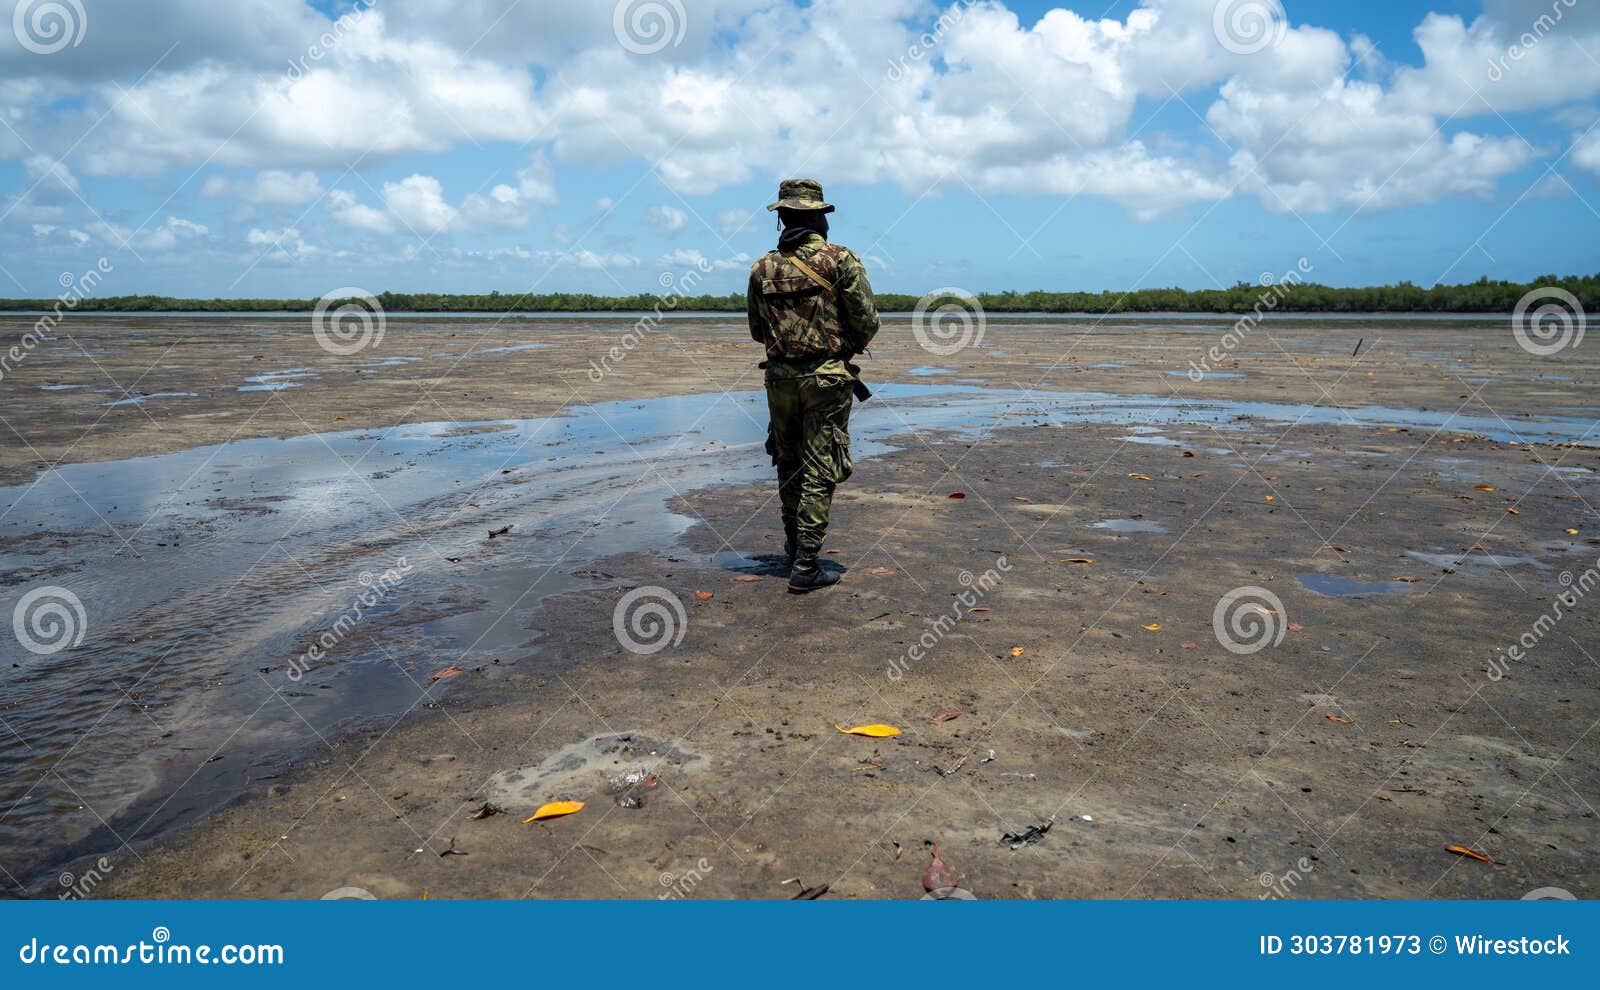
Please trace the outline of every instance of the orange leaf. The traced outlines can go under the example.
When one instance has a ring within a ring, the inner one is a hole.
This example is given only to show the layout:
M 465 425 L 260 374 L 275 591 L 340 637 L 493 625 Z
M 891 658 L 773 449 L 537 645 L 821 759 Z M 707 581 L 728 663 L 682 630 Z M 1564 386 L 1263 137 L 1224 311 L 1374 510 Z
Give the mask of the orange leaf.
M 1513 508 L 1508 508 L 1507 511 L 1509 514 L 1516 515 L 1520 515 L 1520 510 Z
M 1350 724 L 1352 720 L 1333 714 L 1328 714 L 1324 716 L 1331 722 L 1338 724 Z
M 1025 651 L 1023 647 L 1019 646 L 1011 647 L 1010 654 L 1011 656 L 1016 657 L 1023 655 Z
M 1490 857 L 1460 845 L 1451 845 L 1447 847 L 1447 851 L 1462 856 L 1479 861 L 1493 864 L 1497 862 Z
M 436 672 L 428 677 L 428 681 L 438 681 L 452 677 L 463 672 L 463 669 L 458 666 L 453 665 Z
M 1150 631 L 1158 631 L 1163 627 L 1158 623 L 1153 623 L 1142 626 L 1143 629 Z
M 1198 644 L 1191 642 L 1180 643 L 1180 649 L 1188 649 L 1197 648 Z
M 708 591 L 696 590 L 694 593 L 696 598 L 702 601 L 708 601 L 713 599 L 714 595 L 713 593 Z
M 1487 492 L 1495 491 L 1495 487 L 1485 484 L 1479 484 L 1474 486 L 1476 490 Z
M 529 824 L 537 821 L 569 815 L 578 811 L 585 807 L 585 802 L 577 801 L 559 801 L 546 804 L 537 809 L 531 817 L 523 820 L 521 824 Z
M 1091 564 L 1094 562 L 1094 558 L 1080 557 L 1076 557 L 1074 558 L 1066 558 L 1062 559 L 1062 563 L 1075 564 Z
M 1265 501 L 1270 502 L 1274 501 L 1275 496 L 1271 495 L 1267 495 L 1263 497 Z

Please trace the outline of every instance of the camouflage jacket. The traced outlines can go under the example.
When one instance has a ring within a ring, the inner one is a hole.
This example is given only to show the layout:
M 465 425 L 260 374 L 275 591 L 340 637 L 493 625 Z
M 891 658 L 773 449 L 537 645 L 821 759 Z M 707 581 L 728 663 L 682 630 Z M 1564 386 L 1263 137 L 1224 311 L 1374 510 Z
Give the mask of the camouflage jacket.
M 770 371 L 804 369 L 814 374 L 819 364 L 843 354 L 855 354 L 866 349 L 880 327 L 872 289 L 861 261 L 854 253 L 813 233 L 792 252 L 834 287 L 829 293 L 802 272 L 785 254 L 775 249 L 762 257 L 751 267 L 747 296 L 747 317 L 752 338 L 766 347 Z

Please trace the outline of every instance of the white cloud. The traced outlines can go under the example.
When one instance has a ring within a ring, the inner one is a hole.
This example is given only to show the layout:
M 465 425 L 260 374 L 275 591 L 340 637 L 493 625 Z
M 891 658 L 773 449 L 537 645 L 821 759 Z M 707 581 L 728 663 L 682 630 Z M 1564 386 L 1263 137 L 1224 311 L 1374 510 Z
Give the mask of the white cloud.
M 660 233 L 670 235 L 680 232 L 688 225 L 688 215 L 683 209 L 661 204 L 650 204 L 644 212 L 645 224 Z
M 281 170 L 264 170 L 248 180 L 230 180 L 215 174 L 206 180 L 201 191 L 202 197 L 231 197 L 262 205 L 298 205 L 310 202 L 322 195 L 323 188 L 317 176 L 312 171 L 289 172 Z
M 727 258 L 709 259 L 698 250 L 681 248 L 662 255 L 657 259 L 657 266 L 669 269 L 694 269 L 703 272 L 733 270 L 747 270 L 752 260 L 748 254 L 741 252 Z
M 1600 129 L 1590 129 L 1575 142 L 1570 153 L 1570 160 L 1576 165 L 1596 175 L 1600 175 Z

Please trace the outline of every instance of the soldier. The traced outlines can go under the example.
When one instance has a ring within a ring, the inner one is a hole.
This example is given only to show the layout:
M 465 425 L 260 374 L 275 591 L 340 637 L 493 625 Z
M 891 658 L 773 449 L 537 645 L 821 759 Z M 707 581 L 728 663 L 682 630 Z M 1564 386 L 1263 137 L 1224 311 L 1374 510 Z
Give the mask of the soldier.
M 835 486 L 851 474 L 848 427 L 853 395 L 869 396 L 849 359 L 866 348 L 880 327 L 874 299 L 862 261 L 849 249 L 827 242 L 827 215 L 835 208 L 824 201 L 821 184 L 808 178 L 781 181 L 777 201 L 766 208 L 777 211 L 783 229 L 776 249 L 761 257 L 751 268 L 747 294 L 747 317 L 752 338 L 766 347 L 765 378 L 770 417 L 766 448 L 778 471 L 790 593 L 803 593 L 839 582 L 838 573 L 823 572 L 818 563 Z

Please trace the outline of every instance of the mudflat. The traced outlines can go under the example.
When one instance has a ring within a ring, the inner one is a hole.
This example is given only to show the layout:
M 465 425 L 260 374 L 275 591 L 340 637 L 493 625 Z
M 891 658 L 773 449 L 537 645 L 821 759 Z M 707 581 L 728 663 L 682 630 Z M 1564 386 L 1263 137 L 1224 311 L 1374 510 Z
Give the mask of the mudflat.
M 974 897 L 1518 897 L 1543 889 L 1600 897 L 1600 674 L 1596 355 L 1592 346 L 1531 355 L 1502 320 L 1274 318 L 1241 334 L 1226 319 L 992 317 L 956 351 L 892 316 L 863 367 L 877 394 L 853 419 L 855 474 L 840 490 L 827 549 L 844 582 L 806 597 L 785 595 L 756 349 L 737 318 L 496 318 L 387 317 L 381 338 L 345 355 L 321 347 L 307 317 L 74 316 L 0 380 L 0 592 L 7 614 L 56 605 L 0 642 L 7 675 L 0 690 L 0 861 L 11 896 L 317 897 L 345 888 L 379 897 L 780 897 L 828 884 L 827 897 L 918 898 L 932 841 Z M 585 802 L 577 813 L 523 823 L 554 801 Z M 20 340 L 33 319 L 0 316 L 0 339 Z M 902 731 L 877 737 L 839 731 L 879 723 Z

